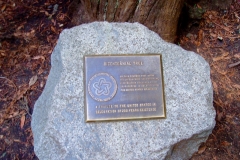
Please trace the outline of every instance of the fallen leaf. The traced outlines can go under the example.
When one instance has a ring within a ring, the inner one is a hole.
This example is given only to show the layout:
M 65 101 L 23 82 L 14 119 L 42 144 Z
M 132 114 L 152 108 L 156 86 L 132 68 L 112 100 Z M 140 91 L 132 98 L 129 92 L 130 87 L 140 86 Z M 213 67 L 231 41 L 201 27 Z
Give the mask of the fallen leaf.
M 45 71 L 41 68 L 39 68 L 38 73 L 39 76 L 41 74 Z
M 235 53 L 234 57 L 239 58 L 240 58 L 240 53 L 236 54 Z
M 205 144 L 204 146 L 201 146 L 198 150 L 198 154 L 202 154 L 206 149 L 206 148 Z
M 197 6 L 199 9 L 203 9 L 202 8 L 198 3 Z
M 211 36 L 215 38 L 217 37 L 217 35 L 213 33 L 210 33 Z
M 221 121 L 221 120 L 223 117 L 223 112 L 221 112 L 217 111 L 217 121 Z
M 9 117 L 9 119 L 17 116 L 18 114 L 19 116 L 19 111 L 15 111 L 17 112 L 14 112 L 7 117 L 8 119 Z
M 229 55 L 229 52 L 222 52 L 224 53 L 220 56 L 216 57 L 213 58 L 213 61 L 217 61 L 226 59 L 230 59 L 226 57 Z
M 15 139 L 12 141 L 16 142 L 20 142 L 20 143 L 22 142 L 18 139 Z
M 36 56 L 31 59 L 38 60 L 36 59 L 41 59 L 45 60 L 45 57 L 43 56 Z
M 233 87 L 240 89 L 240 85 L 236 84 L 234 84 Z
M 18 100 L 23 97 L 23 96 L 27 91 L 29 88 L 27 85 L 28 84 L 25 84 L 21 86 L 21 89 L 20 87 L 15 95 L 14 99 Z
M 21 117 L 20 124 L 20 128 L 22 129 L 24 125 L 25 121 L 25 115 L 24 113 Z
M 29 87 L 33 85 L 34 83 L 35 85 L 35 81 L 36 82 L 38 78 L 37 75 L 36 75 L 32 77 L 29 82 Z
M 200 51 L 198 47 L 197 49 L 197 53 L 201 52 Z
M 198 33 L 198 38 L 199 42 L 202 42 L 203 40 L 203 33 L 204 35 L 203 30 L 200 30 Z
M 220 145 L 227 146 L 231 145 L 232 144 L 226 141 L 224 141 L 220 143 L 222 144 Z
M 41 11 L 39 12 L 44 12 L 46 16 L 47 16 L 51 15 L 46 11 Z
M 218 94 L 218 87 L 217 83 L 213 81 L 212 84 L 215 92 Z
M 4 4 L 1 9 L 2 13 L 6 8 L 6 4 Z
M 44 82 L 42 81 L 40 84 L 41 89 L 44 85 Z
M 55 33 L 58 34 L 58 33 L 55 27 L 51 26 L 51 30 Z
M 201 44 L 201 42 L 199 41 L 195 41 L 195 44 L 198 48 Z

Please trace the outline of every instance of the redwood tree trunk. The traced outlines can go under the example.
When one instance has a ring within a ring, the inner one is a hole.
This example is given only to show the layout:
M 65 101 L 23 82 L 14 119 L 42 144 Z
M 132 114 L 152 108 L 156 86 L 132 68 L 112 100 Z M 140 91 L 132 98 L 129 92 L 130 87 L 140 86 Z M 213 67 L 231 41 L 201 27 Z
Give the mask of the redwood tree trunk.
M 77 0 L 72 4 L 76 7 L 73 15 L 72 22 L 73 25 L 78 25 L 95 21 L 123 22 L 138 22 L 146 26 L 150 29 L 156 32 L 165 40 L 171 42 L 175 40 L 176 36 L 177 26 L 179 17 L 183 4 L 184 0 L 83 0 L 77 1 Z

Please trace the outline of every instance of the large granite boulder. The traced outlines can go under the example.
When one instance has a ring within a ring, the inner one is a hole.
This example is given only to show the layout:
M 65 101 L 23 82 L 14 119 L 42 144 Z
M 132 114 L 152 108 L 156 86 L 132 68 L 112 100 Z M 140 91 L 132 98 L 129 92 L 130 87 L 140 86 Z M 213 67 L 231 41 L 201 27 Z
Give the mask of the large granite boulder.
M 206 61 L 198 55 L 192 52 L 187 51 L 176 45 L 165 42 L 158 35 L 142 25 L 138 23 L 121 23 L 93 22 L 95 23 L 85 24 L 69 29 L 65 29 L 61 34 L 57 44 L 52 54 L 51 61 L 52 67 L 44 91 L 35 104 L 32 119 L 32 128 L 34 139 L 34 147 L 36 155 L 41 159 L 52 160 L 58 160 L 62 159 L 73 160 L 77 159 L 90 160 L 134 160 L 167 159 L 189 159 L 193 153 L 197 150 L 200 144 L 205 141 L 211 132 L 215 124 L 215 111 L 213 107 L 213 94 L 210 76 L 210 68 Z M 85 123 L 84 113 L 83 55 L 94 54 L 98 55 L 103 54 L 125 54 L 127 53 L 136 54 L 157 53 L 161 53 L 163 60 L 163 68 L 165 87 L 167 118 L 163 119 L 124 121 L 98 122 Z

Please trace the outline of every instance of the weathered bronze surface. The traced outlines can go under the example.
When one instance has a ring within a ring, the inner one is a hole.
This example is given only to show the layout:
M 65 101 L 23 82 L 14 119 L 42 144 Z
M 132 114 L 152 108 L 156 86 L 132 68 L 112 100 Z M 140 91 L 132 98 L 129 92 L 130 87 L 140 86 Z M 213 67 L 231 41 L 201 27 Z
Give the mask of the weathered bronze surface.
M 127 55 L 121 56 L 117 55 L 111 56 L 84 56 L 84 64 L 85 68 L 84 75 L 85 109 L 85 117 L 87 122 L 95 121 L 118 120 L 136 119 L 157 118 L 165 118 L 166 114 L 164 94 L 164 89 L 162 65 L 161 54 L 153 54 L 149 55 Z

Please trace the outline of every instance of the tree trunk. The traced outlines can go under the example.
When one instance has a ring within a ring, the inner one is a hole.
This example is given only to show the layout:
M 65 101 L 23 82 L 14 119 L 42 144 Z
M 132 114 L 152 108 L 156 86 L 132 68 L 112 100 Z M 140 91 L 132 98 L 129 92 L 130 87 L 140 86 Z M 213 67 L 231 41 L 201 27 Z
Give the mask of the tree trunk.
M 95 21 L 123 22 L 138 22 L 146 26 L 150 29 L 156 32 L 165 40 L 169 42 L 173 42 L 175 40 L 178 23 L 179 16 L 183 5 L 184 0 L 79 0 L 81 1 L 76 0 L 72 5 L 75 6 L 75 11 L 73 12 L 72 25 L 78 25 Z

